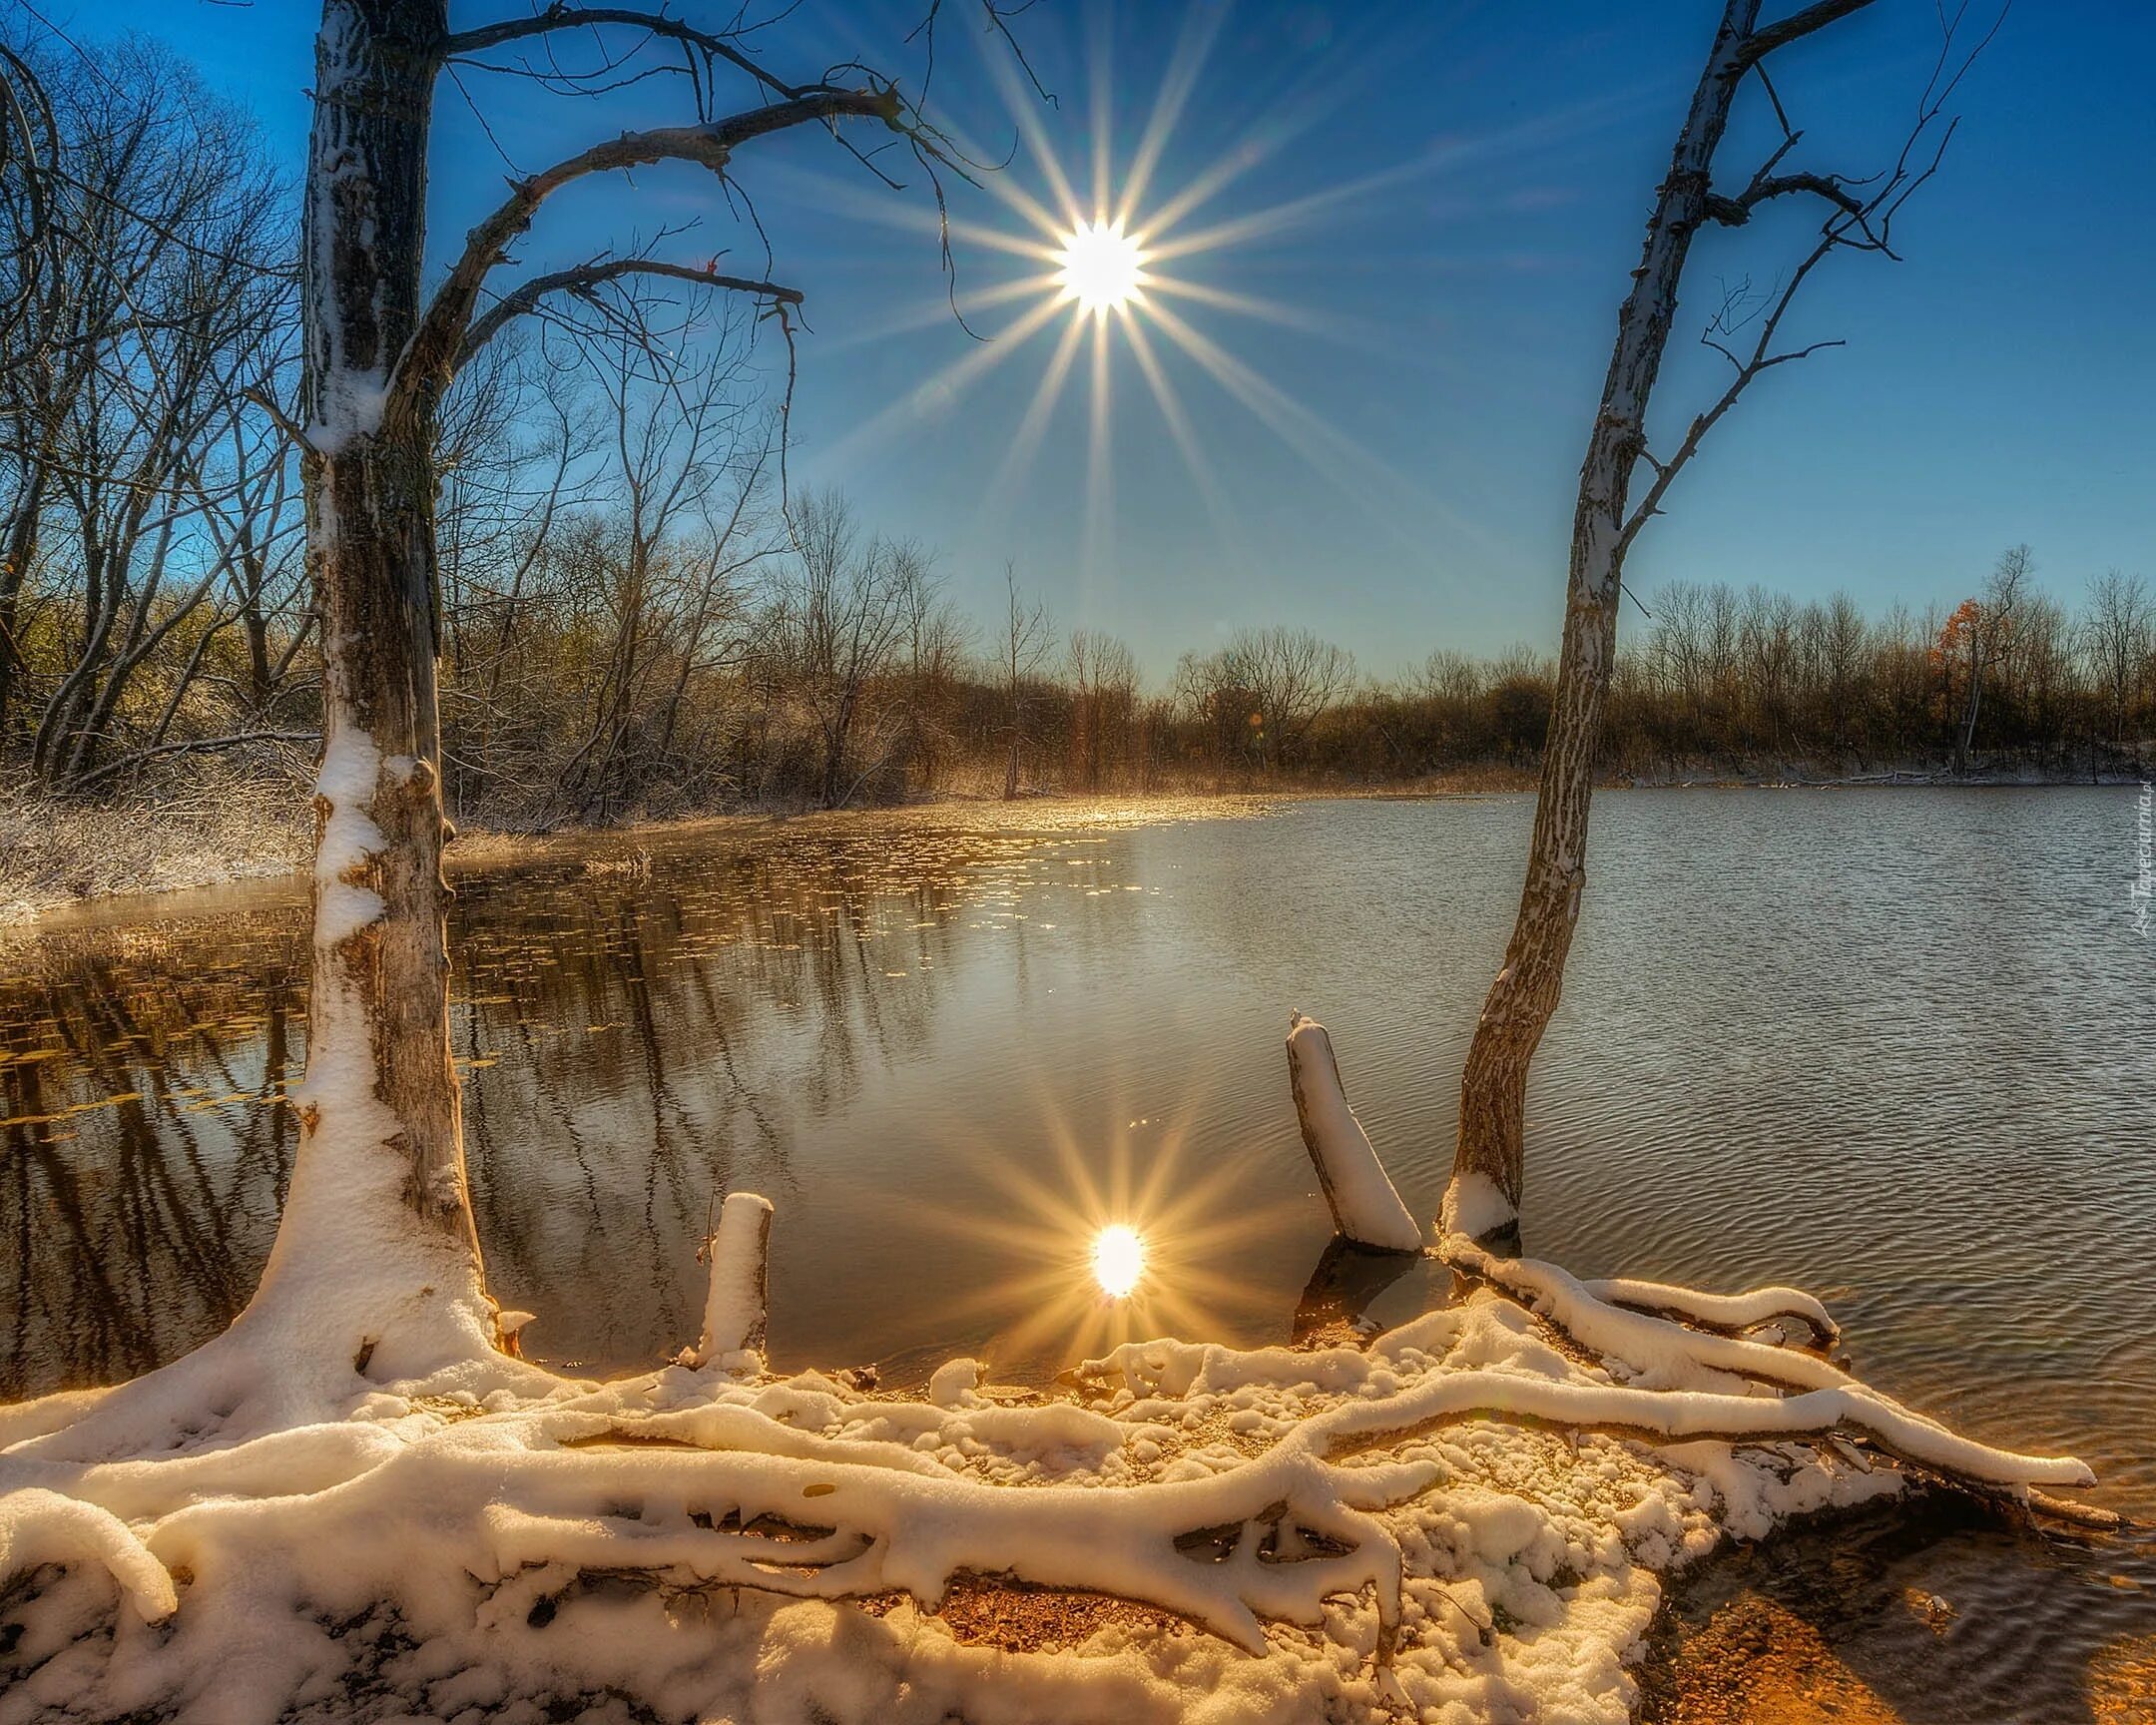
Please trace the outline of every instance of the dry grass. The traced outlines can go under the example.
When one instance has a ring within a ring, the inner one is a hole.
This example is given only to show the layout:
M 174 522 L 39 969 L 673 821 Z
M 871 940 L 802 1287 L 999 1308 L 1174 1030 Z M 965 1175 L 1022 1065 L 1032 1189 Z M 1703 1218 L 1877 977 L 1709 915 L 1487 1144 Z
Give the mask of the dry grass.
M 128 893 L 154 892 L 284 873 L 305 862 L 312 841 L 304 793 L 276 784 L 202 780 L 137 803 L 98 805 L 16 794 L 0 798 L 0 925 L 30 920 L 43 912 L 77 902 Z

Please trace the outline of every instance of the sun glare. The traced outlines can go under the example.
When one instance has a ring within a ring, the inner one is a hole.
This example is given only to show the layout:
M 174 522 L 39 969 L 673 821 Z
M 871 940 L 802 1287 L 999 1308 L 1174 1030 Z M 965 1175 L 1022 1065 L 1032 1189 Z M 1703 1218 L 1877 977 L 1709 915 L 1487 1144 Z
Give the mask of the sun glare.
M 1142 1237 L 1130 1226 L 1118 1224 L 1103 1228 L 1094 1241 L 1092 1260 L 1094 1275 L 1102 1290 L 1113 1298 L 1125 1298 L 1136 1288 L 1144 1269 L 1145 1251 Z
M 1120 222 L 1101 221 L 1079 224 L 1066 238 L 1058 257 L 1059 270 L 1057 281 L 1066 299 L 1075 299 L 1082 309 L 1100 314 L 1127 305 L 1145 285 L 1145 253 L 1135 238 L 1126 234 Z
M 907 437 L 1019 353 L 1047 356 L 982 497 L 979 532 L 991 540 L 1012 529 L 1012 512 L 1067 391 L 1087 393 L 1079 566 L 1088 583 L 1108 580 L 1115 562 L 1115 380 L 1120 353 L 1134 366 L 1231 557 L 1245 557 L 1247 521 L 1230 503 L 1175 375 L 1201 374 L 1340 490 L 1389 522 L 1403 501 L 1420 510 L 1433 502 L 1422 485 L 1245 361 L 1205 327 L 1218 316 L 1248 318 L 1347 341 L 1353 327 L 1334 311 L 1285 302 L 1220 280 L 1236 273 L 1229 254 L 1325 222 L 1331 213 L 1453 161 L 1452 152 L 1428 152 L 1356 180 L 1215 219 L 1200 218 L 1230 187 L 1252 175 L 1330 101 L 1316 98 L 1304 120 L 1255 132 L 1171 189 L 1155 183 L 1228 8 L 1193 2 L 1134 149 L 1118 161 L 1109 56 L 1094 55 L 1090 176 L 1069 173 L 1041 113 L 1038 88 L 1012 58 L 990 54 L 989 66 L 1041 185 L 1038 196 L 1018 176 L 984 175 L 981 186 L 1023 222 L 1019 232 L 864 195 L 858 211 L 867 219 L 928 227 L 941 238 L 1026 261 L 1031 267 L 988 285 L 946 283 L 946 291 L 904 310 L 888 328 L 903 328 L 1013 306 L 999 326 L 966 324 L 979 337 L 936 375 L 849 428 L 823 454 L 834 463 L 873 443 Z

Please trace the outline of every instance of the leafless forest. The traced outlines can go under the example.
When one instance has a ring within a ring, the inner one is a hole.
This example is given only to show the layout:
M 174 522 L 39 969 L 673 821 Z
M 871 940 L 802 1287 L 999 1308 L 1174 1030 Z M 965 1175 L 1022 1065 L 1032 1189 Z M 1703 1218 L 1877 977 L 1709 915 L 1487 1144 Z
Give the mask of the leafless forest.
M 839 495 L 787 484 L 782 449 L 785 372 L 753 315 L 693 283 L 622 281 L 565 321 L 542 315 L 472 356 L 443 417 L 439 508 L 446 791 L 461 819 L 511 830 L 608 823 L 739 807 L 838 806 L 944 793 L 1184 791 L 1275 784 L 1363 785 L 1534 765 L 1551 709 L 1552 666 L 1527 648 L 1479 659 L 1437 643 L 1419 668 L 1363 667 L 1318 636 L 1261 619 L 1147 679 L 1128 643 L 1059 621 L 1031 592 L 1022 562 L 997 573 L 993 614 L 967 614 L 934 547 L 882 535 Z M 319 676 L 291 422 L 298 370 L 294 190 L 273 172 L 249 117 L 224 106 L 158 48 L 131 44 L 94 67 L 57 58 L 39 67 L 56 171 L 38 189 L 9 177 L 0 223 L 42 222 L 55 238 L 0 339 L 0 767 L 11 793 L 109 803 L 294 785 L 317 748 Z M 2149 586 L 2134 574 L 2047 570 L 2021 546 L 1971 574 L 1964 604 L 1920 612 L 1846 594 L 1811 604 L 1745 584 L 1651 588 L 1629 620 L 1602 748 L 1611 775 L 2008 771 L 2071 778 L 2134 770 L 2156 720 L 2156 642 Z

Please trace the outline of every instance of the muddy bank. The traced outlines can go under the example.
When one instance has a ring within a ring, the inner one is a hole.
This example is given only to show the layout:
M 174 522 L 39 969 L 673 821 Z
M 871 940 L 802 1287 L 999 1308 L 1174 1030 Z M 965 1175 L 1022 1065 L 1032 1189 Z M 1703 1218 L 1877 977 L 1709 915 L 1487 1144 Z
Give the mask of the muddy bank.
M 1642 1679 L 1641 1725 L 2156 1725 L 2156 1530 L 2143 1526 L 2113 1536 L 2087 1537 L 2010 1527 L 1960 1499 L 1932 1494 L 1915 1501 L 1832 1517 L 1711 1558 L 1673 1583 L 1653 1631 Z

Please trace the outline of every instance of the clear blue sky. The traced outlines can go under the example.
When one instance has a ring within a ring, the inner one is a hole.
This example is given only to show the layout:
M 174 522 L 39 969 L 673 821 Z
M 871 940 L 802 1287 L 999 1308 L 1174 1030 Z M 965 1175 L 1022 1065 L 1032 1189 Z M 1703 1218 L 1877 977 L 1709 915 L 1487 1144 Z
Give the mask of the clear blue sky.
M 1170 231 L 1231 230 L 1223 244 L 1160 267 L 1181 281 L 1270 303 L 1287 322 L 1184 296 L 1165 302 L 1260 382 L 1233 392 L 1154 325 L 1152 345 L 1212 482 L 1198 483 L 1125 338 L 1110 332 L 1106 469 L 1089 465 L 1090 362 L 1081 356 L 1028 462 L 1008 460 L 1064 323 L 1059 315 L 991 366 L 947 314 L 923 184 L 888 193 L 823 140 L 804 134 L 745 151 L 737 165 L 776 247 L 776 272 L 810 295 L 797 412 L 796 476 L 842 484 L 872 525 L 936 545 L 953 594 L 985 613 L 1009 556 L 1063 622 L 1123 633 L 1153 673 L 1239 624 L 1308 624 L 1386 674 L 1441 646 L 1554 645 L 1576 469 L 1644 217 L 1718 9 L 1713 0 L 1407 5 L 1042 1 L 1016 25 L 1057 106 L 1024 106 L 1082 197 L 1100 137 L 1120 191 L 1166 79 L 1188 72 L 1188 93 L 1134 226 L 1226 162 L 1243 165 Z M 1849 342 L 1763 380 L 1693 468 L 1631 557 L 1635 591 L 1669 579 L 1759 581 L 1811 598 L 1845 585 L 1868 604 L 1953 602 L 1974 589 L 2003 545 L 2028 540 L 2045 584 L 2066 599 L 2107 566 L 2155 573 L 2156 110 L 2146 99 L 2156 8 L 2105 0 L 2021 0 L 1953 105 L 1965 117 L 1942 171 L 1903 218 L 1904 264 L 1844 257 L 1805 304 L 1797 334 Z M 1865 172 L 1897 142 L 1937 39 L 1932 0 L 1884 1 L 1775 63 L 1780 86 L 1817 165 Z M 200 0 L 38 0 L 82 41 L 132 29 L 167 40 L 248 108 L 297 169 L 318 9 L 301 0 L 219 7 Z M 621 127 L 686 119 L 686 93 L 661 82 L 597 103 L 467 73 L 491 140 L 453 85 L 438 96 L 434 233 L 448 244 L 500 193 L 503 151 L 528 170 Z M 762 262 L 704 175 L 663 169 L 567 195 L 542 218 L 521 262 L 551 268 L 689 219 L 677 256 Z M 1692 341 L 1724 279 L 1768 281 L 1803 248 L 1795 218 L 1702 240 L 1658 404 L 1665 436 L 1718 384 Z M 854 51 L 918 86 L 918 53 L 901 42 L 920 0 L 810 1 L 766 40 L 774 69 L 801 78 Z M 1015 133 L 964 0 L 948 0 L 932 104 L 998 155 Z M 964 235 L 955 243 L 962 297 L 1044 269 Z M 1028 224 L 1000 198 L 954 183 L 953 215 L 977 228 L 1024 237 Z M 1743 179 L 1768 134 L 1758 97 L 1723 152 L 1724 182 Z M 1013 193 L 1054 201 L 1036 154 L 1023 146 L 1004 177 Z M 523 0 L 452 0 L 455 24 L 514 14 Z M 1034 303 L 1023 297 L 981 307 L 972 321 L 992 333 Z M 681 15 L 728 13 L 732 0 L 680 0 Z

